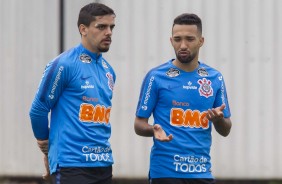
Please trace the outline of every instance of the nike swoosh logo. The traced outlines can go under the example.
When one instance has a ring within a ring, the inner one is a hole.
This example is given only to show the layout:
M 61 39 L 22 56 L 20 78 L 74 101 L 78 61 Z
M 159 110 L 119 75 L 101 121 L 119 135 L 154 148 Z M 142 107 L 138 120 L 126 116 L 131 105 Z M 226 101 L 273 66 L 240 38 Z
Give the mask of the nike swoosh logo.
M 181 85 L 168 85 L 167 89 L 168 88 L 169 89 L 173 89 L 178 88 L 183 86 Z
M 81 77 L 82 80 L 84 80 L 92 77 L 93 76 L 90 76 L 86 77 Z

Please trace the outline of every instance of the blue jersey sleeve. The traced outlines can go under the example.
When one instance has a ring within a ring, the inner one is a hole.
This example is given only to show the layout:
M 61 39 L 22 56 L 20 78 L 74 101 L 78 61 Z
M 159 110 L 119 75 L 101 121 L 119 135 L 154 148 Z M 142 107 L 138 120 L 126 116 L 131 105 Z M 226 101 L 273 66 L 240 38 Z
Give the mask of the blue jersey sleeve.
M 156 77 L 157 76 L 153 75 L 153 72 L 149 72 L 144 79 L 141 88 L 141 90 L 137 107 L 136 114 L 137 117 L 149 118 L 155 107 L 157 102 L 157 95 L 158 93 L 157 88 Z
M 226 89 L 226 88 L 223 76 L 221 74 L 218 76 L 218 80 L 220 88 L 217 92 L 216 94 L 216 98 L 214 104 L 214 108 L 221 106 L 223 104 L 227 105 L 226 106 L 224 110 L 223 109 L 224 117 L 227 118 L 231 116 L 230 109 L 229 105 L 228 100 Z
M 49 135 L 48 120 L 48 114 L 54 105 L 57 101 L 64 88 L 66 79 L 65 71 L 65 67 L 61 63 L 59 57 L 50 62 L 46 67 L 44 72 L 36 94 L 31 106 L 30 113 L 30 117 L 33 131 L 34 135 L 37 139 L 41 139 L 43 140 L 48 139 Z

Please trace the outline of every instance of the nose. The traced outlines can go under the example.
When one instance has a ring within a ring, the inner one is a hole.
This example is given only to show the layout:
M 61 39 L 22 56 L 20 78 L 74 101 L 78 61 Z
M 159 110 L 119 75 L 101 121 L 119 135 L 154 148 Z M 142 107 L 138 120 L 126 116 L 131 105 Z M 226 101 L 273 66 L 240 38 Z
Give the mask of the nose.
M 111 36 L 112 34 L 112 30 L 110 26 L 109 25 L 106 29 L 105 35 L 107 35 Z
M 183 49 L 187 49 L 187 44 L 185 40 L 181 41 L 180 49 L 185 50 Z

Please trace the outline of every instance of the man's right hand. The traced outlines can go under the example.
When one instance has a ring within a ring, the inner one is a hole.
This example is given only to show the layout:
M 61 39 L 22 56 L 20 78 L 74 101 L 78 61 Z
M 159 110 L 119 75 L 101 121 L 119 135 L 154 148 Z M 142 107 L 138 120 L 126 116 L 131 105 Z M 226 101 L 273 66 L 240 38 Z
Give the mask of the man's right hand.
M 173 137 L 171 133 L 168 137 L 165 132 L 159 124 L 156 124 L 153 126 L 154 136 L 157 140 L 164 142 L 168 142 L 171 141 Z

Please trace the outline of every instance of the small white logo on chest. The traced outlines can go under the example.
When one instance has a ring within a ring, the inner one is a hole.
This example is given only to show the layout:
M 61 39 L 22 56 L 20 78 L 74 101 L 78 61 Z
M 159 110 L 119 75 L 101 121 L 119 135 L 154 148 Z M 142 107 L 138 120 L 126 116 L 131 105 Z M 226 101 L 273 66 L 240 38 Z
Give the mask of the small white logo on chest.
M 85 85 L 81 85 L 82 90 L 83 89 L 94 88 L 94 85 L 91 85 L 89 81 L 87 79 L 85 82 Z

